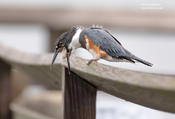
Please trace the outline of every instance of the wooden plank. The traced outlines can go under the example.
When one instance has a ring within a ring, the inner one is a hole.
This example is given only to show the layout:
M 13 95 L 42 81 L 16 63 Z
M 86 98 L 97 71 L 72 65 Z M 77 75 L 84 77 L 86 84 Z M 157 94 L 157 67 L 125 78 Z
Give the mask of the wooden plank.
M 63 86 L 64 100 L 63 119 L 95 119 L 96 117 L 96 94 L 97 90 L 96 87 L 91 84 L 84 79 L 80 77 L 76 74 L 72 72 L 71 72 L 70 77 L 67 68 L 66 70 L 62 72 L 65 72 L 65 75 L 63 75 Z
M 70 58 L 71 70 L 81 77 L 97 87 L 98 90 L 101 90 L 110 94 L 129 101 L 152 108 L 165 111 L 171 112 L 175 112 L 175 75 L 168 75 L 156 74 L 134 71 L 113 67 L 94 62 L 93 65 L 88 66 L 87 63 L 88 61 L 75 56 L 72 54 Z M 3 60 L 7 62 L 13 66 L 21 69 L 25 72 L 30 73 L 38 79 L 33 79 L 45 85 L 49 85 L 53 88 L 58 88 L 58 86 L 61 86 L 61 77 L 61 72 L 62 66 L 67 66 L 67 63 L 65 59 L 62 59 L 62 54 L 58 54 L 58 58 L 56 60 L 53 70 L 50 70 L 50 65 L 52 58 L 53 54 L 36 54 L 24 53 L 11 48 L 6 47 L 0 43 L 1 50 L 0 51 L 0 56 Z M 58 84 L 54 83 L 57 80 Z
M 10 100 L 11 88 L 11 84 L 10 75 L 11 69 L 10 65 L 9 65 L 0 59 L 0 119 L 9 119 L 11 118 L 9 106 Z
M 26 23 L 39 24 L 43 24 L 48 26 L 53 29 L 65 29 L 71 27 L 73 26 L 71 25 L 87 25 L 98 24 L 102 25 L 106 27 L 129 28 L 138 28 L 162 30 L 167 31 L 167 30 L 172 31 L 174 31 L 175 27 L 175 14 L 172 12 L 164 12 L 162 11 L 158 12 L 158 11 L 154 12 L 146 11 L 148 12 L 142 11 L 123 11 L 119 9 L 113 10 L 107 10 L 103 9 L 99 10 L 91 9 L 61 9 L 57 8 L 56 10 L 55 8 L 39 7 L 39 6 L 31 8 L 15 7 L 6 7 L 0 6 L 0 22 L 9 23 L 18 23 L 22 24 Z

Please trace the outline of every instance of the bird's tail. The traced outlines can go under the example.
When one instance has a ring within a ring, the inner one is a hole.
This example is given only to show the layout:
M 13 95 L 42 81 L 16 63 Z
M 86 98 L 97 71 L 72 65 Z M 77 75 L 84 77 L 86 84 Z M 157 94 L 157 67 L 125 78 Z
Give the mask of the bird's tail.
M 153 65 L 153 64 L 138 57 L 137 57 L 129 52 L 129 51 L 125 49 L 126 52 L 132 60 L 134 60 L 146 65 L 152 67 Z
M 152 67 L 153 65 L 153 64 L 140 58 L 134 56 L 134 57 L 131 58 L 133 59 L 148 66 Z

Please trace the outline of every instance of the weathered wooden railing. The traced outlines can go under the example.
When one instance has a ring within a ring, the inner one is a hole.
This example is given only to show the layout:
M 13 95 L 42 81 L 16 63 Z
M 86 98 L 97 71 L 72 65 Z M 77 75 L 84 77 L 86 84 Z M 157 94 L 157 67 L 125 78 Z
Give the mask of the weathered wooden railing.
M 9 74 L 10 72 L 10 67 L 15 67 L 20 69 L 33 76 L 33 80 L 35 80 L 46 86 L 52 88 L 57 89 L 61 87 L 61 79 L 63 79 L 64 103 L 64 118 L 67 119 L 73 118 L 80 119 L 95 119 L 95 108 L 96 90 L 101 90 L 110 94 L 134 103 L 142 105 L 148 107 L 169 112 L 175 112 L 175 75 L 167 75 L 147 73 L 134 71 L 112 67 L 95 62 L 89 66 L 87 64 L 87 60 L 82 59 L 73 55 L 72 55 L 70 59 L 72 73 L 71 71 L 70 79 L 67 73 L 66 66 L 66 60 L 59 55 L 54 66 L 53 70 L 50 69 L 50 63 L 52 58 L 52 54 L 33 54 L 21 52 L 14 49 L 10 48 L 0 45 L 1 48 L 0 53 L 1 62 L 0 73 L 0 98 L 0 114 L 5 119 L 8 113 L 7 112 L 9 103 L 8 98 L 9 98 L 10 82 Z

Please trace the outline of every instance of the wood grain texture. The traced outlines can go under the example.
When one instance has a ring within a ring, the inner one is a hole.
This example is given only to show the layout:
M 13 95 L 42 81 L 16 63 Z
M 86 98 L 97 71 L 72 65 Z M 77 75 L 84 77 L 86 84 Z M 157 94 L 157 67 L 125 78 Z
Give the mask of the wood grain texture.
M 11 84 L 10 75 L 11 69 L 10 65 L 9 65 L 0 59 L 0 119 L 9 119 L 11 118 L 9 105 L 10 103 L 11 88 Z
M 165 111 L 171 112 L 175 112 L 175 75 L 168 75 L 156 74 L 134 71 L 113 67 L 105 65 L 95 62 L 91 65 L 87 66 L 88 61 L 75 56 L 72 54 L 70 58 L 71 70 L 81 77 L 97 87 L 98 90 L 101 90 L 110 94 L 129 101 L 152 108 Z M 58 58 L 56 60 L 53 70 L 50 70 L 50 64 L 53 54 L 36 54 L 24 53 L 11 48 L 6 47 L 0 44 L 1 49 L 0 52 L 0 56 L 3 60 L 7 62 L 13 66 L 23 70 L 23 71 L 33 75 L 34 79 L 44 85 L 48 86 L 48 85 L 55 89 L 61 86 L 61 66 L 67 66 L 66 60 L 62 58 L 62 54 L 58 54 Z M 55 85 L 55 81 L 59 83 Z
M 76 74 L 72 72 L 71 71 L 70 77 L 67 69 L 65 69 L 65 75 L 63 75 L 63 94 L 64 106 L 63 115 L 64 119 L 95 119 L 96 117 L 96 94 L 97 90 L 96 87 L 91 84 L 82 78 L 80 77 Z

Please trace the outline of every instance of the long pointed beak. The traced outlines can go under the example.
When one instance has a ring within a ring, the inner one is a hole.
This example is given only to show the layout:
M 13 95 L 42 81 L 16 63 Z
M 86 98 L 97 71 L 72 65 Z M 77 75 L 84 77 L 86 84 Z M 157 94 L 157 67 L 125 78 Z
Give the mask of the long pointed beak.
M 53 68 L 53 65 L 56 58 L 59 52 L 59 50 L 57 49 L 54 54 L 51 64 L 51 68 Z

